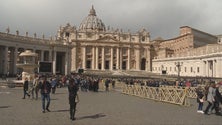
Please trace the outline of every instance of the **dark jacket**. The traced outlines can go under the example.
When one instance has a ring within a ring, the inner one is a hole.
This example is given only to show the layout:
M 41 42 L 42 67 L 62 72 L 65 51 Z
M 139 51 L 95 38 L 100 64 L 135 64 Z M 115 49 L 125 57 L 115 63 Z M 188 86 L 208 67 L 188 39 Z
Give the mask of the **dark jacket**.
M 214 97 L 216 102 L 219 103 L 221 102 L 222 104 L 222 96 L 219 91 L 219 88 L 216 88 L 215 94 L 216 93 L 215 97 Z
M 204 95 L 202 91 L 198 90 L 196 91 L 197 93 L 197 101 L 199 104 L 201 98 L 202 100 L 204 96 Z
M 74 84 L 75 85 L 70 85 L 68 86 L 69 98 L 69 104 L 74 104 L 75 103 L 75 99 L 77 95 L 78 90 L 78 86 Z
M 48 81 L 47 81 L 40 82 L 40 86 L 39 84 L 41 91 L 41 93 L 44 94 L 49 94 L 51 91 L 51 85 Z M 46 91 L 45 92 L 45 90 L 46 90 Z
M 29 83 L 27 79 L 26 81 L 24 81 L 23 89 L 27 91 L 28 89 L 28 85 Z

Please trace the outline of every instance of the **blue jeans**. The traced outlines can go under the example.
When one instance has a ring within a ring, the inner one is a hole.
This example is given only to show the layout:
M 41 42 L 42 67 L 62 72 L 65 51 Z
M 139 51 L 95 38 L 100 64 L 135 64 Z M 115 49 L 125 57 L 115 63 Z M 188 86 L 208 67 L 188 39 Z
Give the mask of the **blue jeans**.
M 42 108 L 44 112 L 46 110 L 44 109 L 48 109 L 50 104 L 50 94 L 48 93 L 43 93 L 41 94 L 42 102 Z M 46 108 L 45 107 L 45 99 L 47 102 Z
M 198 106 L 198 110 L 201 110 L 202 111 L 203 106 L 203 102 L 199 102 Z

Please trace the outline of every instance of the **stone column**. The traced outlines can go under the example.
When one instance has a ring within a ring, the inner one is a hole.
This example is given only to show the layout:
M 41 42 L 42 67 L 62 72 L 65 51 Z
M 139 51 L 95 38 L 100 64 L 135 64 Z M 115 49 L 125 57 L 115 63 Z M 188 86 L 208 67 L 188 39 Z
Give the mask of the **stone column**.
M 130 48 L 128 48 L 128 59 L 127 63 L 128 61 L 127 66 L 127 70 L 130 70 L 131 61 L 130 54 L 131 56 L 130 52 Z
M 140 51 L 138 47 L 136 50 L 136 70 L 140 70 Z
M 116 61 L 117 59 L 116 65 L 116 69 L 120 69 L 119 64 L 120 60 L 119 56 L 120 58 L 120 52 L 119 48 L 116 48 Z
M 209 64 L 207 59 L 206 62 L 206 77 L 209 77 Z
M 95 57 L 95 47 L 92 47 L 92 65 L 91 69 L 94 70 L 95 68 L 95 63 L 96 65 L 95 59 L 96 55 Z
M 69 54 L 67 50 L 65 53 L 65 75 L 69 74 L 68 73 L 68 60 L 69 62 L 68 57 Z
M 98 47 L 96 47 L 96 51 L 95 60 L 96 60 L 95 65 L 95 69 L 98 70 L 98 59 L 99 55 L 98 52 L 99 54 L 98 50 L 99 52 Z
M 54 49 L 53 56 L 53 74 L 56 74 L 56 61 L 57 53 Z
M 202 67 L 200 67 L 200 72 L 202 76 L 206 76 L 206 63 L 205 62 L 207 61 L 202 61 Z
M 71 60 L 71 67 L 72 65 L 71 70 L 75 71 L 73 70 L 77 70 L 77 58 L 76 51 L 76 47 L 75 47 L 73 48 L 72 48 L 70 57 L 71 56 L 72 57 Z
M 119 69 L 122 70 L 123 57 L 122 47 L 121 49 L 120 47 L 119 52 Z
M 110 53 L 110 70 L 113 70 L 113 48 L 111 48 Z
M 13 74 L 16 74 L 17 73 L 17 69 L 16 65 L 18 56 L 18 48 L 16 47 L 15 46 L 14 53 L 13 66 Z
M 7 74 L 8 70 L 7 72 L 8 68 L 8 46 L 5 46 L 4 57 L 3 63 L 4 61 L 3 66 L 4 66 L 3 69 L 3 74 Z
M 217 68 L 216 66 L 217 72 L 217 77 L 222 77 L 222 74 L 220 70 L 221 70 L 222 59 L 220 58 L 218 59 L 217 60 Z
M 82 51 L 82 55 L 83 53 L 82 58 L 82 68 L 85 69 L 86 67 L 86 46 L 83 46 Z
M 101 61 L 102 65 L 101 63 L 101 69 L 104 70 L 105 69 L 104 66 L 105 58 L 105 54 L 104 47 L 102 47 L 102 63 Z
M 146 69 L 144 70 L 148 71 L 152 71 L 151 63 L 151 59 L 150 48 L 145 49 L 147 50 L 146 61 Z
M 215 60 L 213 60 L 213 77 L 216 77 L 217 75 L 217 61 Z

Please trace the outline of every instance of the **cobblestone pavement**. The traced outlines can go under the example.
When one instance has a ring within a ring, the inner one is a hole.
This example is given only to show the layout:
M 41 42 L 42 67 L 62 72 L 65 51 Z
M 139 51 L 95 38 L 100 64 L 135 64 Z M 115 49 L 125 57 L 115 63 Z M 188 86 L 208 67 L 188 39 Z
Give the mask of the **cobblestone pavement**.
M 22 100 L 23 92 L 22 87 L 10 88 L 4 87 L 0 87 L 0 119 L 1 125 L 218 125 L 222 123 L 222 116 L 217 116 L 214 114 L 208 115 L 198 114 L 196 111 L 197 104 L 196 104 L 195 100 L 192 100 L 193 106 L 187 107 L 180 106 L 166 103 L 158 102 L 151 100 L 144 99 L 132 96 L 124 95 L 117 91 L 113 91 L 107 92 L 101 91 L 97 93 L 91 92 L 80 92 L 80 101 L 77 106 L 76 119 L 74 122 L 69 119 L 69 108 L 68 99 L 67 88 L 58 88 L 55 95 L 51 95 L 51 103 L 50 108 L 51 112 L 42 113 L 41 106 L 41 100 L 34 100 L 27 98 Z M 206 105 L 205 103 L 204 107 L 205 109 Z

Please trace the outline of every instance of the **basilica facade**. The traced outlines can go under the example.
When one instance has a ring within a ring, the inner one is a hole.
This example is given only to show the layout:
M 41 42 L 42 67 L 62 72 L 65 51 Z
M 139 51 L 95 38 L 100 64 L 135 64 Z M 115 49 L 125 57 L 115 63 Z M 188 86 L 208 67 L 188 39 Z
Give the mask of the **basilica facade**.
M 73 71 L 77 69 L 82 68 L 88 70 L 134 70 L 141 71 L 139 70 L 151 71 L 151 52 L 150 47 L 151 45 L 149 32 L 143 29 L 134 34 L 117 29 L 111 29 L 106 27 L 102 20 L 97 17 L 95 9 L 92 7 L 88 15 L 82 22 L 78 28 L 69 24 L 65 26 L 61 26 L 59 30 L 57 35 L 59 40 L 69 42 L 73 47 L 71 54 L 72 54 L 71 65 L 71 70 Z

